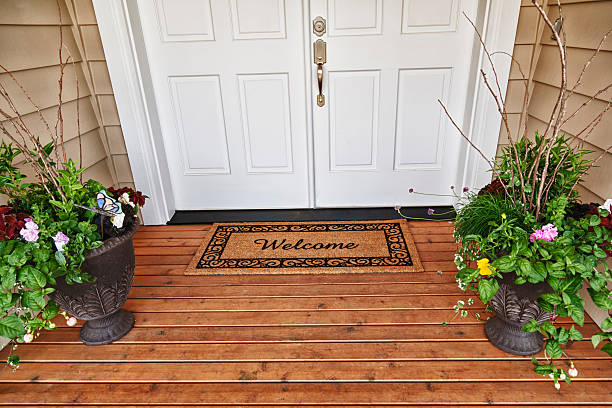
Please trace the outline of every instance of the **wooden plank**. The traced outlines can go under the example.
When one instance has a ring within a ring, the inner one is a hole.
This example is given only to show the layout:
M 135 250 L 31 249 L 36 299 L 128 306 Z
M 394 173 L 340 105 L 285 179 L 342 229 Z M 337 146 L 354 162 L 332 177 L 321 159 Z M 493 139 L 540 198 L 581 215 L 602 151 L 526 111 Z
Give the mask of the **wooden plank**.
M 168 327 L 150 328 L 136 327 L 117 342 L 118 344 L 129 343 L 227 343 L 256 342 L 266 343 L 289 342 L 361 342 L 365 341 L 384 342 L 434 342 L 487 340 L 484 333 L 484 325 L 454 323 L 449 325 L 379 326 L 340 325 L 336 326 L 295 326 L 273 327 L 251 327 L 247 330 L 243 327 Z M 54 343 L 66 343 L 79 344 L 79 328 L 60 328 L 53 331 L 45 332 L 36 340 L 37 344 Z M 586 323 L 581 330 L 586 341 L 593 335 L 601 330 L 594 323 Z
M 377 275 L 381 277 L 376 279 L 387 279 L 391 280 L 398 276 L 403 276 L 407 273 L 395 272 L 391 273 L 372 273 L 326 274 L 289 274 L 283 275 L 267 274 L 245 275 L 205 275 L 208 280 L 247 281 L 250 279 L 256 279 L 265 282 L 272 278 L 281 281 L 289 279 L 314 278 L 325 281 L 333 277 L 339 281 L 350 281 L 357 278 L 364 281 L 373 276 Z M 136 275 L 184 275 L 187 264 L 175 264 L 169 263 L 160 265 L 136 265 Z M 428 273 L 436 273 L 439 271 L 455 274 L 457 269 L 455 265 L 452 261 L 432 262 L 422 261 L 425 272 L 409 272 L 415 277 L 420 275 L 427 276 Z M 384 276 L 389 278 L 381 278 Z
M 0 375 L 0 383 L 158 383 L 271 383 L 318 382 L 322 383 L 363 382 L 438 382 L 497 381 L 520 381 L 524 380 L 551 383 L 549 378 L 524 369 L 529 362 L 523 361 L 505 361 L 503 365 L 496 361 L 471 361 L 468 365 L 463 361 L 411 361 L 335 362 L 247 362 L 187 363 L 183 362 L 163 363 L 156 362 L 138 363 L 130 362 L 112 363 L 22 363 L 22 368 L 15 373 L 5 370 Z M 572 381 L 612 381 L 612 370 L 604 370 L 601 361 L 584 360 L 579 363 L 580 375 Z M 559 364 L 566 370 L 570 368 L 570 362 L 566 360 Z
M 563 392 L 556 391 L 552 385 L 535 381 L 506 382 L 491 379 L 481 382 L 458 382 L 368 383 L 294 383 L 186 384 L 182 383 L 166 384 L 62 384 L 60 388 L 55 384 L 0 384 L 0 405 L 17 406 L 25 402 L 29 404 L 139 404 L 145 397 L 148 404 L 164 404 L 171 400 L 173 404 L 227 404 L 229 400 L 235 405 L 276 404 L 292 405 L 297 404 L 382 404 L 396 405 L 425 404 L 440 404 L 458 406 L 458 395 L 462 404 L 506 404 L 521 403 L 536 406 L 557 406 L 561 403 L 588 403 L 604 405 L 611 405 L 612 385 L 609 381 L 576 382 L 569 386 L 563 386 Z
M 20 345 L 17 350 L 22 362 L 129 362 L 213 362 L 234 361 L 251 362 L 274 361 L 307 361 L 311 362 L 330 361 L 462 361 L 467 362 L 485 360 L 494 361 L 519 360 L 529 363 L 531 356 L 517 356 L 509 354 L 495 347 L 486 339 L 474 340 L 425 342 L 365 342 L 275 343 L 272 348 L 269 343 L 171 344 L 160 343 L 144 344 L 117 343 L 103 346 L 89 347 L 82 344 L 40 344 L 36 343 Z M 579 370 L 581 365 L 578 361 L 586 359 L 609 360 L 607 354 L 594 349 L 590 341 L 584 340 L 567 345 L 566 351 L 576 363 Z M 0 354 L 4 360 L 8 356 L 9 350 L 4 349 Z M 526 365 L 525 370 L 530 370 L 532 365 Z M 543 358 L 543 352 L 539 352 L 538 358 Z
M 250 297 L 275 296 L 295 297 L 300 296 L 312 296 L 316 297 L 329 296 L 370 295 L 405 295 L 416 294 L 447 295 L 456 294 L 461 296 L 465 293 L 453 282 L 438 283 L 426 282 L 402 283 L 390 283 L 384 282 L 375 286 L 369 285 L 343 285 L 332 283 L 313 285 L 298 285 L 290 287 L 274 285 L 209 286 L 205 280 L 187 276 L 137 276 L 134 280 L 134 286 L 130 292 L 133 297 L 143 298 L 150 297 L 170 297 L 175 298 L 198 297 L 205 297 L 214 298 L 244 296 Z
M 333 284 L 297 286 L 289 288 L 280 286 L 265 286 L 251 287 L 247 285 L 237 286 L 217 286 L 209 287 L 193 279 L 191 286 L 189 279 L 174 282 L 173 278 L 186 278 L 177 276 L 166 280 L 166 286 L 151 285 L 145 286 L 139 286 L 144 282 L 140 280 L 136 281 L 130 292 L 132 297 L 145 298 L 188 298 L 205 297 L 209 298 L 238 297 L 272 297 L 276 296 L 289 297 L 331 297 L 357 295 L 379 295 L 384 294 L 388 295 L 455 294 L 462 297 L 464 292 L 459 289 L 455 283 L 441 283 L 381 284 L 376 287 L 365 285 L 339 285 Z M 152 276 L 144 276 L 138 278 L 157 278 Z
M 135 327 L 236 327 L 247 327 L 318 326 L 354 325 L 365 326 L 388 326 L 392 325 L 411 326 L 438 325 L 445 321 L 450 321 L 456 314 L 451 310 L 419 310 L 340 310 L 288 311 L 207 311 L 171 313 L 159 312 L 134 312 L 135 321 Z M 464 325 L 483 325 L 478 319 L 465 318 L 460 321 Z M 485 319 L 493 314 L 487 313 L 482 309 L 473 309 Z M 59 318 L 56 323 L 58 327 L 65 327 L 65 319 Z
M 133 312 L 152 312 L 179 313 L 192 311 L 219 311 L 240 310 L 261 311 L 265 310 L 272 311 L 279 311 L 300 310 L 304 311 L 323 310 L 365 310 L 382 309 L 386 310 L 405 309 L 441 309 L 449 311 L 457 304 L 458 296 L 450 295 L 427 295 L 425 296 L 399 296 L 391 297 L 387 296 L 365 297 L 356 296 L 352 297 L 331 297 L 323 300 L 309 297 L 299 298 L 251 298 L 237 300 L 233 299 L 210 299 L 206 298 L 184 299 L 129 299 L 123 307 Z M 472 306 L 483 307 L 479 301 Z

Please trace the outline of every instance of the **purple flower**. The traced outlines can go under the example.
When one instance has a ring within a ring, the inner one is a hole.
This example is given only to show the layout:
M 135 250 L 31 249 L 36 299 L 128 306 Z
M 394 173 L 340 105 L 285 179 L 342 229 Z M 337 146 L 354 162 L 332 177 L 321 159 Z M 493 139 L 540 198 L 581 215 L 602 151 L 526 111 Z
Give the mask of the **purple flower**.
M 431 208 L 430 207 L 427 211 L 427 214 L 430 216 L 434 214 L 435 210 Z
M 394 207 L 395 211 L 399 212 L 401 208 L 401 206 L 396 206 Z
M 56 247 L 59 252 L 63 251 L 63 249 L 64 245 L 68 243 L 70 239 L 63 233 L 62 232 L 58 232 L 53 238 Z
M 469 188 L 467 187 L 463 187 L 463 190 L 461 190 L 465 193 L 469 191 Z

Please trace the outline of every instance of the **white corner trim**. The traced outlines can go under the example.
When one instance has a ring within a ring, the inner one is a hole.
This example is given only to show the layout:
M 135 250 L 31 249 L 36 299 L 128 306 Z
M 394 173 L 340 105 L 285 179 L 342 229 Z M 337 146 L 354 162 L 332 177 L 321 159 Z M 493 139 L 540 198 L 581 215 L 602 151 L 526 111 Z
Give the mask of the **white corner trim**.
M 501 122 L 501 118 L 494 100 L 483 82 L 480 72 L 477 72 L 478 77 L 476 86 L 473 111 L 470 130 L 467 137 L 481 150 L 486 157 L 494 159 L 497 149 Z M 483 27 L 481 29 L 484 42 L 489 52 L 501 51 L 513 55 L 513 50 L 521 3 L 521 0 L 489 0 Z M 465 185 L 472 189 L 481 187 L 490 182 L 492 174 L 489 166 L 475 149 L 466 144 L 466 160 L 463 180 Z M 493 59 L 498 76 L 501 92 L 501 99 L 505 99 L 512 60 L 507 55 L 495 54 Z M 485 73 L 490 81 L 493 82 L 493 74 L 488 59 L 480 46 L 479 66 Z
M 139 51 L 144 52 L 144 45 L 139 43 L 138 33 L 134 31 L 128 8 L 133 0 L 93 0 L 93 4 L 107 63 L 129 159 L 136 187 L 151 198 L 141 210 L 145 224 L 165 224 L 173 214 L 175 209 L 170 179 L 167 171 L 166 160 L 160 140 L 159 125 L 154 102 L 147 98 L 147 87 L 152 88 L 147 83 L 146 76 L 139 61 Z

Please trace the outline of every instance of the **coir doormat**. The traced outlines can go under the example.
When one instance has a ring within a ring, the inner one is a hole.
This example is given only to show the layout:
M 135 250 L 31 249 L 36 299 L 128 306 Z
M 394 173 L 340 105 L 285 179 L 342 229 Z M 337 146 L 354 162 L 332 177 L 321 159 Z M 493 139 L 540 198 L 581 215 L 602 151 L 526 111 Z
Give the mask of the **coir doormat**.
M 405 219 L 388 221 L 326 222 L 254 223 L 215 223 L 185 272 L 186 275 L 227 274 L 297 274 L 389 272 L 416 272 L 424 271 Z

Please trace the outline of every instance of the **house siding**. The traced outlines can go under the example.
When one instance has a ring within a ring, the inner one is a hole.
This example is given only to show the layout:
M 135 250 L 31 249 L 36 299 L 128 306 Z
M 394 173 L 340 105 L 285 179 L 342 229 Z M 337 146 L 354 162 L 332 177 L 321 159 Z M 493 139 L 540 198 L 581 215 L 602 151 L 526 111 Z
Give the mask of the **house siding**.
M 85 178 L 93 178 L 109 186 L 133 185 L 132 177 L 106 65 L 91 0 L 60 0 L 63 41 L 65 45 L 63 56 L 71 55 L 74 62 L 66 66 L 63 84 L 63 98 L 64 138 L 67 156 L 79 161 L 79 144 L 82 149 L 82 162 Z M 58 100 L 57 80 L 59 75 L 58 55 L 59 33 L 59 18 L 56 0 L 3 0 L 0 15 L 0 63 L 13 73 L 39 107 L 43 115 L 53 128 L 56 120 Z M 39 118 L 35 107 L 30 104 L 7 74 L 0 72 L 0 81 L 14 98 L 18 109 L 30 125 L 35 134 L 40 135 L 41 141 L 48 142 L 50 138 Z M 79 143 L 77 124 L 77 104 L 79 112 L 81 139 Z M 23 166 L 24 173 L 29 174 L 28 166 Z
M 523 68 L 526 79 L 522 79 L 517 64 L 513 63 L 506 97 L 512 134 L 516 135 L 519 126 L 527 122 L 527 134 L 531 136 L 537 131 L 543 132 L 557 97 L 560 84 L 559 56 L 549 28 L 545 27 L 534 6 L 528 1 L 523 1 L 515 43 L 514 54 Z M 594 52 L 603 36 L 612 26 L 612 1 L 597 1 L 593 0 L 571 1 L 561 1 L 567 38 L 568 82 L 571 87 L 575 83 L 582 68 Z M 568 102 L 568 116 L 582 104 L 610 83 L 612 68 L 612 39 L 608 38 L 599 54 L 590 65 L 582 83 Z M 601 202 L 612 196 L 612 153 L 604 153 L 597 166 L 591 169 L 582 186 L 578 187 L 583 202 Z M 598 97 L 577 115 L 563 126 L 562 131 L 569 136 L 577 135 L 606 105 L 612 96 L 612 89 Z M 586 149 L 595 151 L 593 158 L 600 156 L 612 143 L 612 116 L 609 112 L 586 140 L 583 134 L 580 138 Z M 555 1 L 545 5 L 549 10 L 551 22 L 560 15 Z M 522 108 L 526 82 L 532 99 L 526 111 Z M 501 129 L 498 150 L 509 142 L 505 132 Z

